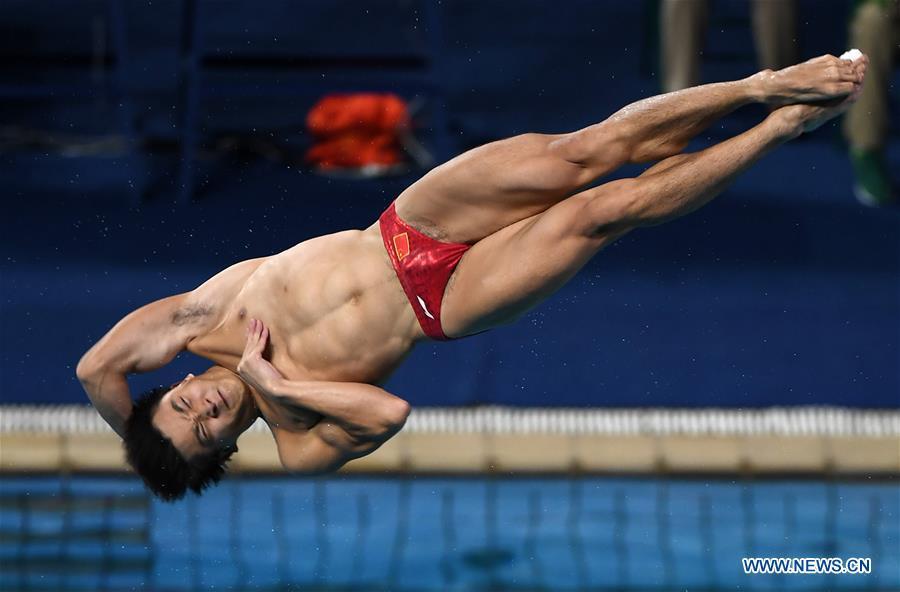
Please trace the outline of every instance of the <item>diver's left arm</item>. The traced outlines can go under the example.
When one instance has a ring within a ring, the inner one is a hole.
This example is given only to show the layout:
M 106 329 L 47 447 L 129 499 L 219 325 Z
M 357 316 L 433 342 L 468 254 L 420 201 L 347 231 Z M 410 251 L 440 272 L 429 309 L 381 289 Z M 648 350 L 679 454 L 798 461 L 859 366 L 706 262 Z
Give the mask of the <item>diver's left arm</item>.
M 383 441 L 397 433 L 404 425 L 410 410 L 408 402 L 376 386 L 360 383 L 308 381 L 293 381 L 282 378 L 267 385 L 265 395 L 289 407 L 294 406 L 315 412 L 324 417 L 319 423 L 332 424 L 345 432 L 353 441 L 364 442 L 378 440 Z
M 349 461 L 370 454 L 401 430 L 409 413 L 409 403 L 372 385 L 353 383 L 302 381 L 290 381 L 283 378 L 266 384 L 265 391 L 257 385 L 257 389 L 263 396 L 276 401 L 284 407 L 296 406 L 315 411 L 324 417 L 307 431 L 278 430 L 278 426 L 273 426 L 280 460 L 285 469 L 294 473 L 311 475 L 334 472 Z
M 320 422 L 305 432 L 273 429 L 278 450 L 279 458 L 284 468 L 293 473 L 305 475 L 316 475 L 334 472 L 350 461 L 372 453 L 399 430 L 399 425 L 394 429 L 383 431 L 376 435 L 366 437 L 352 436 L 344 429 L 328 418 L 323 418 Z
M 242 378 L 255 388 L 259 393 L 285 407 L 297 407 L 323 415 L 320 425 L 331 426 L 329 436 L 335 436 L 334 429 L 341 429 L 349 439 L 360 443 L 385 441 L 400 430 L 408 417 L 410 406 L 408 402 L 376 386 L 362 383 L 319 381 L 299 381 L 286 379 L 262 356 L 270 335 L 263 323 L 254 319 L 249 325 L 245 350 L 237 369 Z

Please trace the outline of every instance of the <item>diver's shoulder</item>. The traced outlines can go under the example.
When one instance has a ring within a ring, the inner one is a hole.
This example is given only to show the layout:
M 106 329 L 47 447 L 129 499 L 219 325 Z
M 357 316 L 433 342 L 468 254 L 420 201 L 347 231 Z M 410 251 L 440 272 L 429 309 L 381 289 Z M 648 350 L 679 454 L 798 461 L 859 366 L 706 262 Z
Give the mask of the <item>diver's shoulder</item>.
M 228 305 L 242 290 L 250 277 L 264 264 L 272 258 L 268 257 L 261 257 L 238 262 L 224 269 L 210 278 L 186 295 L 188 304 L 197 307 L 202 307 L 213 313 L 222 313 Z

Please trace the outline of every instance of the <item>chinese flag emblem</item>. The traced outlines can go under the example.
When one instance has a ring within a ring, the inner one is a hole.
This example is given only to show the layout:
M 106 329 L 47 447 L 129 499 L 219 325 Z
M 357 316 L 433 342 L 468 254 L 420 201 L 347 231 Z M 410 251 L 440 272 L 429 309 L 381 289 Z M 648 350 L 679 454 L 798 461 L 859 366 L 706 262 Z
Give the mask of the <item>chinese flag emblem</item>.
M 406 232 L 393 236 L 393 241 L 398 260 L 402 260 L 406 256 L 410 254 L 410 246 L 408 236 Z

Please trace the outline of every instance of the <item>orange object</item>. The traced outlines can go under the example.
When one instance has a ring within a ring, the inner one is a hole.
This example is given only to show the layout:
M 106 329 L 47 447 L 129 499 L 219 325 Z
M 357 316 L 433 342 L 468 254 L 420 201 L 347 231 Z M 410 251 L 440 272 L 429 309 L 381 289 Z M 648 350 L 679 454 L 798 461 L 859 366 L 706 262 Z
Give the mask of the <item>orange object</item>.
M 347 95 L 329 95 L 320 100 L 310 111 L 307 117 L 308 128 L 318 140 L 305 156 L 309 162 L 323 168 L 357 168 L 369 165 L 394 165 L 403 161 L 398 135 L 409 127 L 409 117 L 406 103 L 394 94 L 358 93 Z
M 349 133 L 320 141 L 310 148 L 306 156 L 308 161 L 324 168 L 335 168 L 362 167 L 368 165 L 393 165 L 402 162 L 402 154 L 394 136 L 388 134 L 368 135 L 362 134 Z

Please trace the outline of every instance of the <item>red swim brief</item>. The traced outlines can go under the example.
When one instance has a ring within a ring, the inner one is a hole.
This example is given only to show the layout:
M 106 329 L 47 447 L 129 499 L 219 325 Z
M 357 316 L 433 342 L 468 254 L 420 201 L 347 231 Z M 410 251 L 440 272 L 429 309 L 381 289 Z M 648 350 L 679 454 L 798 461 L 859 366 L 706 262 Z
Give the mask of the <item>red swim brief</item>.
M 435 340 L 449 340 L 443 331 L 440 318 L 443 295 L 450 277 L 463 255 L 471 246 L 466 244 L 442 242 L 427 236 L 411 227 L 398 217 L 393 202 L 379 218 L 380 229 L 385 246 L 402 287 L 425 334 Z

